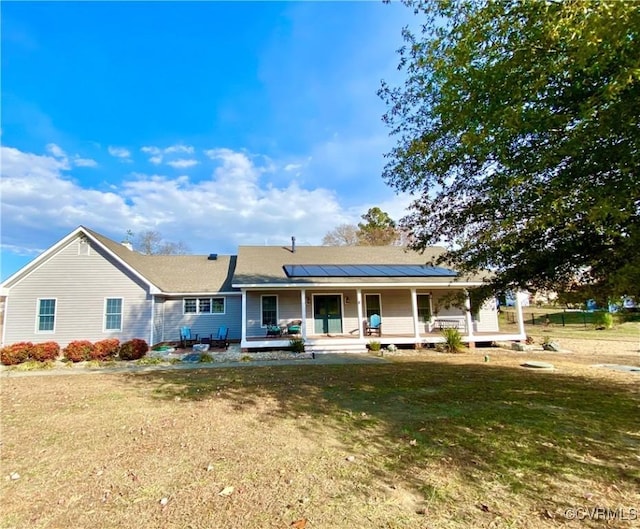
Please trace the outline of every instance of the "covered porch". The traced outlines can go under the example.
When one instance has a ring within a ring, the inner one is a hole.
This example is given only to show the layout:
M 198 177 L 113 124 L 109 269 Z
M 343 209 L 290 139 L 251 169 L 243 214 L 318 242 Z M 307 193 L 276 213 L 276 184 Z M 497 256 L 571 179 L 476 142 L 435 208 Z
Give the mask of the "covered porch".
M 241 348 L 249 350 L 288 348 L 291 339 L 303 339 L 308 351 L 323 352 L 365 352 L 370 341 L 379 341 L 383 347 L 391 344 L 420 346 L 443 342 L 442 328 L 458 328 L 464 342 L 471 344 L 501 340 L 524 340 L 525 336 L 519 299 L 517 305 L 519 317 L 518 333 L 500 333 L 495 303 L 491 301 L 478 308 L 471 308 L 469 297 L 464 289 L 382 286 L 361 288 L 333 289 L 318 288 L 248 289 L 242 291 L 242 333 Z M 369 322 L 374 314 L 380 315 L 381 325 L 379 330 L 369 330 Z M 454 294 L 462 294 L 463 306 L 456 306 L 446 302 Z M 287 332 L 292 322 L 301 324 L 291 333 Z M 269 331 L 275 327 L 283 331 Z

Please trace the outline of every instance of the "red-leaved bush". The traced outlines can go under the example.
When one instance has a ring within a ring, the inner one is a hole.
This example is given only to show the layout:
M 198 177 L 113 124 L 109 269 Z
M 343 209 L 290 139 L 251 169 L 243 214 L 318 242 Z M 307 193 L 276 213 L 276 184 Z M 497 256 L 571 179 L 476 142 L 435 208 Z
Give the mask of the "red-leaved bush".
M 84 340 L 77 340 L 69 343 L 63 350 L 63 354 L 65 358 L 73 362 L 78 362 L 88 360 L 90 359 L 94 346 L 90 341 Z
M 5 347 L 0 350 L 0 361 L 5 365 L 15 365 L 26 361 L 32 356 L 34 348 L 33 342 L 19 342 Z
M 142 358 L 146 354 L 148 350 L 148 345 L 146 341 L 141 339 L 133 339 L 123 343 L 120 347 L 119 352 L 119 356 L 121 360 L 134 360 Z
M 99 341 L 94 344 L 94 348 L 91 354 L 91 358 L 95 360 L 106 360 L 114 357 L 118 354 L 120 346 L 119 340 L 115 338 L 108 338 L 103 340 Z
M 35 360 L 41 362 L 51 361 L 55 360 L 58 356 L 60 352 L 60 347 L 58 343 L 53 341 L 46 342 L 35 344 L 31 357 Z

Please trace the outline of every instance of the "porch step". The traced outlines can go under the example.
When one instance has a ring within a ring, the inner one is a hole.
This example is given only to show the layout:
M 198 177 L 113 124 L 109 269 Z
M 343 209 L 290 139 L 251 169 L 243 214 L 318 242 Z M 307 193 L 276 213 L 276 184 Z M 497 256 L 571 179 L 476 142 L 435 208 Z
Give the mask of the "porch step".
M 338 343 L 334 344 L 328 343 L 323 343 L 321 344 L 306 344 L 305 349 L 306 352 L 310 352 L 318 354 L 327 353 L 336 353 L 340 352 L 345 353 L 367 353 L 367 348 L 365 344 L 357 343 L 348 343 L 350 344 Z

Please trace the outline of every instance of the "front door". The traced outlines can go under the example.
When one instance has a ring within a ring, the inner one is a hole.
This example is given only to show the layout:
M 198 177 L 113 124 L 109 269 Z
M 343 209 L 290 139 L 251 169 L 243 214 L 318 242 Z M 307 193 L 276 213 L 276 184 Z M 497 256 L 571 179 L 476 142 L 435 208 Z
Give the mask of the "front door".
M 314 295 L 314 328 L 315 334 L 342 334 L 341 295 Z

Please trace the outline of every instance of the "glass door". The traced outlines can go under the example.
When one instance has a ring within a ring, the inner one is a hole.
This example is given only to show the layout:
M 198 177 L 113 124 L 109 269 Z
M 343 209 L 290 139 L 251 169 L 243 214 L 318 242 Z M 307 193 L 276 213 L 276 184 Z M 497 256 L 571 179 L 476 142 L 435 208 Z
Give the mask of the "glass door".
M 341 295 L 314 295 L 314 330 L 316 334 L 342 334 Z

